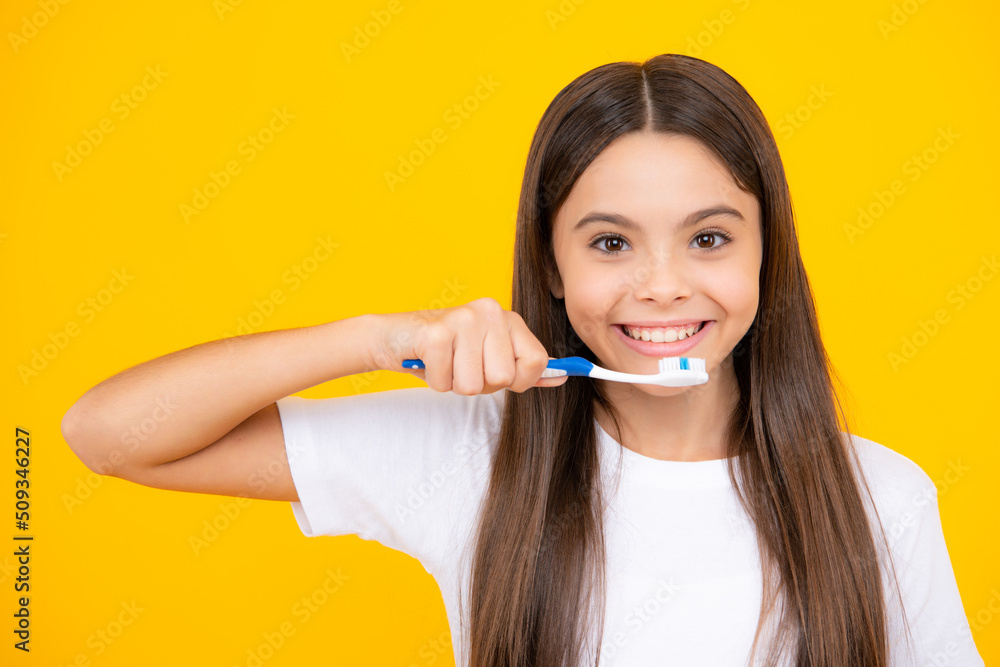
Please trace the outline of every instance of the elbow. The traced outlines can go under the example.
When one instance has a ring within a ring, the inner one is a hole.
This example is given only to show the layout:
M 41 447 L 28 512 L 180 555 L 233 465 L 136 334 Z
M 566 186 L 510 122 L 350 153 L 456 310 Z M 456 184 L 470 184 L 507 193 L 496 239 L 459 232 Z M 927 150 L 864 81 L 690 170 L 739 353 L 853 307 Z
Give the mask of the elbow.
M 103 475 L 115 475 L 117 465 L 125 461 L 122 453 L 116 450 L 108 452 L 106 448 L 101 446 L 103 440 L 102 431 L 94 414 L 86 405 L 81 398 L 64 414 L 60 425 L 63 438 L 70 449 L 90 471 Z

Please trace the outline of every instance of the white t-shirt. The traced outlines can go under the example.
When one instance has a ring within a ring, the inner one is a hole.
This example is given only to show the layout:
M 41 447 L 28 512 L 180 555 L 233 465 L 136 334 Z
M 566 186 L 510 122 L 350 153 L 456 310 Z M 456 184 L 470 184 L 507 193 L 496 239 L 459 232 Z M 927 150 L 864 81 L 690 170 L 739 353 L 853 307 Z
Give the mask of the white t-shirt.
M 418 387 L 326 399 L 285 398 L 277 401 L 293 481 L 300 500 L 291 504 L 296 521 L 305 536 L 354 534 L 414 556 L 438 582 L 446 608 L 458 667 L 468 627 L 459 628 L 459 589 L 468 601 L 471 543 L 480 504 L 487 488 L 490 458 L 507 390 L 473 397 Z M 600 648 L 602 667 L 629 667 L 656 664 L 745 666 L 759 618 L 762 582 L 756 535 L 732 488 L 724 459 L 696 462 L 665 461 L 643 456 L 620 445 L 597 424 L 606 499 L 607 592 L 605 626 Z M 889 541 L 913 638 L 915 655 L 907 656 L 894 588 L 884 588 L 890 622 L 890 664 L 896 667 L 946 664 L 950 667 L 982 666 L 963 607 L 943 535 L 934 483 L 915 462 L 879 444 L 855 435 L 854 439 Z

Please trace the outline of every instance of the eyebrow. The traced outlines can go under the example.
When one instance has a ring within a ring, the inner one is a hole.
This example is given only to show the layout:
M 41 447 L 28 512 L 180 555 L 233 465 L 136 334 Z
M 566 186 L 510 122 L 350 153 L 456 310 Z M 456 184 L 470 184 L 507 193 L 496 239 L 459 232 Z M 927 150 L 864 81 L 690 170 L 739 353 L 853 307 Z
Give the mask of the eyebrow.
M 573 229 L 575 231 L 601 221 L 608 222 L 632 231 L 639 231 L 639 225 L 629 218 L 620 214 L 596 211 L 590 213 L 577 222 Z M 677 226 L 680 230 L 694 225 L 706 218 L 718 215 L 724 215 L 735 218 L 742 222 L 747 222 L 742 214 L 737 210 L 731 207 L 723 205 L 718 205 L 691 213 Z

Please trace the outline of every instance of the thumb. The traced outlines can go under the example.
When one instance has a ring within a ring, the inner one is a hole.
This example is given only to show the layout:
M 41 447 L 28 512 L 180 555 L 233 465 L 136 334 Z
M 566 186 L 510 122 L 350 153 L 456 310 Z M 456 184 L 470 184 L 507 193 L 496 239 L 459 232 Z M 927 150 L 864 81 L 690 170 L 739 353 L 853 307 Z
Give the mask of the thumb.
M 554 387 L 562 385 L 568 380 L 569 376 L 567 375 L 560 375 L 562 376 L 550 377 L 540 377 L 534 386 L 537 387 Z M 557 358 L 549 356 L 549 361 Z
M 401 367 L 400 372 L 413 375 L 426 382 L 425 369 L 419 368 L 413 368 Z

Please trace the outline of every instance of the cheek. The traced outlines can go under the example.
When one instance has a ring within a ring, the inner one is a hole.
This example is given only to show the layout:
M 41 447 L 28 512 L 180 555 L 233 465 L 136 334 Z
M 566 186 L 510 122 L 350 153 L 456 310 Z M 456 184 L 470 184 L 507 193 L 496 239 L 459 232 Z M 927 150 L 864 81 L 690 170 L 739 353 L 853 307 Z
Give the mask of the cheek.
M 568 317 L 576 330 L 581 335 L 603 328 L 607 314 L 621 296 L 622 289 L 618 285 L 620 280 L 606 272 L 591 270 L 583 270 L 567 278 L 566 305 Z
M 759 296 L 758 275 L 752 272 L 740 271 L 734 271 L 726 274 L 716 283 L 717 287 L 715 291 L 718 300 L 723 306 L 731 318 L 750 323 L 756 315 Z

